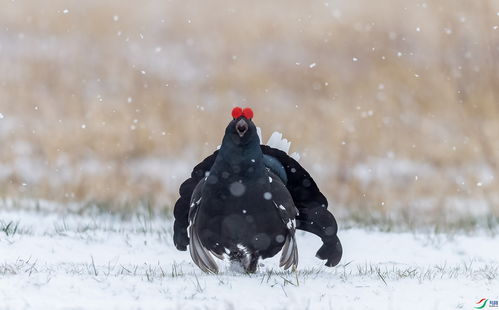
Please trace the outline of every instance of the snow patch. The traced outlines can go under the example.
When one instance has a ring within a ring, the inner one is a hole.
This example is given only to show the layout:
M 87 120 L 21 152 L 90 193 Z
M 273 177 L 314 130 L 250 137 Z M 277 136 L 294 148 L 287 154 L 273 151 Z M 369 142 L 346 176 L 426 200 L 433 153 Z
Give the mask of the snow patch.
M 1 234 L 0 243 L 1 260 L 0 297 L 5 309 L 57 309 L 80 308 L 84 305 L 85 309 L 166 309 L 176 309 L 178 304 L 187 309 L 223 309 L 230 305 L 237 305 L 237 309 L 329 309 L 331 305 L 339 309 L 351 308 L 353 299 L 360 308 L 373 309 L 425 309 L 470 308 L 485 293 L 499 291 L 499 282 L 495 280 L 499 258 L 499 251 L 494 251 L 499 237 L 482 232 L 449 236 L 432 233 L 402 233 L 369 231 L 354 228 L 340 230 L 339 234 L 344 250 L 344 256 L 340 265 L 334 268 L 324 267 L 324 262 L 313 256 L 323 243 L 317 236 L 298 231 L 296 235 L 301 261 L 295 274 L 279 273 L 279 255 L 263 261 L 255 276 L 243 275 L 241 270 L 232 270 L 228 261 L 221 262 L 220 275 L 204 275 L 192 262 L 188 253 L 176 250 L 171 239 L 172 222 L 165 218 L 136 218 L 125 220 L 119 216 L 102 215 L 89 217 L 73 214 L 26 212 L 2 209 L 0 215 L 1 221 L 18 223 L 18 231 L 12 235 Z M 284 236 L 277 236 L 276 241 L 284 242 Z M 299 280 L 299 285 L 283 285 L 295 282 Z

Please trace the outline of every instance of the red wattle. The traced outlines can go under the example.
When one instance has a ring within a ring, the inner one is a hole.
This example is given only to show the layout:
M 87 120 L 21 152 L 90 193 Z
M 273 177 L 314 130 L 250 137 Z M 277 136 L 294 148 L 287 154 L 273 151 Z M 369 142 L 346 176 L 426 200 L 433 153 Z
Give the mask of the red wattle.
M 242 115 L 248 119 L 252 119 L 254 115 L 254 114 L 251 108 L 244 108 L 244 111 L 243 109 Z
M 234 109 L 233 107 L 232 113 L 232 117 L 235 119 L 239 118 L 242 114 L 243 116 L 243 109 L 240 107 L 235 107 Z

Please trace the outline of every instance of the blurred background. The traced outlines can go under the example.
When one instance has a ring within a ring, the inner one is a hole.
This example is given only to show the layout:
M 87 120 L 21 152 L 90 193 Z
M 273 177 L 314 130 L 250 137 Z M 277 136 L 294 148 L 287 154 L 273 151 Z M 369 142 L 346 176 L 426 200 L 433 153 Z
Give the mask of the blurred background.
M 499 214 L 499 183 L 496 178 L 499 158 L 499 2 L 491 0 L 473 1 L 457 0 L 421 1 L 397 0 L 366 1 L 354 0 L 309 1 L 287 0 L 265 1 L 159 1 L 75 0 L 9 1 L 0 3 L 0 196 L 11 203 L 24 200 L 60 202 L 62 206 L 94 206 L 116 212 L 145 206 L 168 213 L 177 197 L 178 187 L 195 164 L 214 151 L 221 140 L 233 106 L 253 107 L 256 124 L 262 129 L 265 142 L 273 131 L 280 131 L 292 142 L 291 151 L 301 153 L 301 163 L 310 171 L 330 201 L 330 208 L 340 220 L 366 223 L 403 222 L 409 225 L 492 225 Z

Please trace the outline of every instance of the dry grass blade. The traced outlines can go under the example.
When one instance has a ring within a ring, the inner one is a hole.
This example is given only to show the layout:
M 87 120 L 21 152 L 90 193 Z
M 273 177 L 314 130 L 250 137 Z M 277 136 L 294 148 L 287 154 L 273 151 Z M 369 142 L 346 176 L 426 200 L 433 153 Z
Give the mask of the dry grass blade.
M 120 1 L 73 1 L 51 0 L 42 2 L 12 1 L 1 4 L 0 59 L 0 80 L 0 196 L 17 198 L 30 197 L 66 202 L 84 202 L 109 210 L 133 209 L 140 203 L 167 210 L 177 196 L 178 186 L 194 163 L 212 152 L 219 143 L 232 105 L 252 106 L 256 113 L 255 119 L 267 135 L 276 129 L 284 132 L 303 159 L 343 217 L 355 214 L 395 215 L 425 221 L 446 222 L 457 213 L 464 218 L 474 212 L 497 218 L 499 201 L 497 177 L 499 140 L 494 138 L 499 129 L 497 102 L 499 96 L 497 15 L 499 4 L 495 1 L 440 1 L 433 3 L 387 0 L 368 3 L 357 1 L 322 2 L 284 1 L 203 1 L 127 3 Z

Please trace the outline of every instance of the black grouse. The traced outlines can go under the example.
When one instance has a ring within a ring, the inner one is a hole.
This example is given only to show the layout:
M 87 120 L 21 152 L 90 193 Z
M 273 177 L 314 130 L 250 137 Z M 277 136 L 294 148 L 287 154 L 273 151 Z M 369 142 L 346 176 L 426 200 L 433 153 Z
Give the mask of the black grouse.
M 342 247 L 337 235 L 337 224 L 333 215 L 327 210 L 328 202 L 306 170 L 295 160 L 282 151 L 265 145 L 260 145 L 257 129 L 252 120 L 254 111 L 248 108 L 242 109 L 238 107 L 232 110 L 233 119 L 227 127 L 220 149 L 197 165 L 189 178 L 180 186 L 180 197 L 175 205 L 174 242 L 177 250 L 186 251 L 188 245 L 192 259 L 199 268 L 206 272 L 217 273 L 218 267 L 213 256 L 223 260 L 226 256 L 232 261 L 239 262 L 247 273 L 252 273 L 256 271 L 259 258 L 263 259 L 275 256 L 281 250 L 280 266 L 286 269 L 298 266 L 298 255 L 295 230 L 300 229 L 310 232 L 320 237 L 324 243 L 315 256 L 326 261 L 326 266 L 336 266 L 342 257 Z

